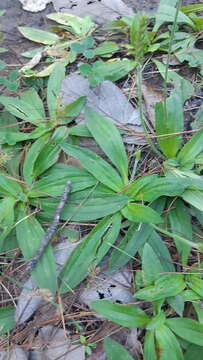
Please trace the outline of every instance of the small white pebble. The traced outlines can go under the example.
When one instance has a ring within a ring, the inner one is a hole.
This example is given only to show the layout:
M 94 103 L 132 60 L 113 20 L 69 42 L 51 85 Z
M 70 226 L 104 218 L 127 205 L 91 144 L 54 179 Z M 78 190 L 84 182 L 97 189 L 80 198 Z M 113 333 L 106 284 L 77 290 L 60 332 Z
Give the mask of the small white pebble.
M 47 4 L 51 2 L 50 0 L 18 0 L 22 3 L 23 7 L 24 10 L 32 12 L 38 12 L 44 10 L 46 8 Z

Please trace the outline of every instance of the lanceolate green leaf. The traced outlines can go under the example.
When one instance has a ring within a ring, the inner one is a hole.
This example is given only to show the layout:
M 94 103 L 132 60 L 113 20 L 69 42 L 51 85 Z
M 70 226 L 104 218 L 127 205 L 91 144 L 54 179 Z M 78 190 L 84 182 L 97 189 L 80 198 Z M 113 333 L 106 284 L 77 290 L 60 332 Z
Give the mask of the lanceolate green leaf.
M 53 251 L 51 244 L 50 243 L 39 260 L 36 266 L 33 270 L 32 272 L 32 276 L 36 281 L 39 287 L 43 289 L 48 289 L 53 293 L 51 294 L 55 294 L 57 286 L 57 282 L 56 267 Z M 41 226 L 38 222 L 38 227 L 42 227 Z
M 157 199 L 162 196 L 178 196 L 182 194 L 184 190 L 188 185 L 187 182 L 182 179 L 173 177 L 165 176 L 167 177 L 153 177 L 149 176 L 149 182 L 144 185 L 136 194 L 133 198 L 134 200 L 151 202 Z
M 43 102 L 36 91 L 32 88 L 27 91 L 20 94 L 19 98 L 34 108 L 37 113 L 39 113 L 41 117 L 39 120 L 39 123 L 40 121 L 42 125 L 45 125 L 46 120 Z
M 104 152 L 109 158 L 119 171 L 125 184 L 129 183 L 128 182 L 128 160 L 123 142 L 119 132 L 114 124 L 103 116 L 98 113 L 90 108 L 86 108 L 85 118 L 88 129 L 97 142 Z
M 91 305 L 94 310 L 108 319 L 123 326 L 130 327 L 130 328 L 139 327 L 144 327 L 150 320 L 150 319 L 138 306 L 130 305 L 113 304 L 113 303 L 107 300 L 99 300 L 91 303 Z
M 156 345 L 157 351 L 158 359 L 163 360 L 169 360 L 167 359 L 174 360 L 184 360 L 184 358 L 180 345 L 178 341 L 173 333 L 167 326 L 164 325 L 158 329 L 155 330 Z
M 159 137 L 157 139 L 160 147 L 163 153 L 167 158 L 171 158 L 175 157 L 182 143 L 182 139 L 181 135 L 169 135 L 168 137 L 167 134 L 171 134 L 183 131 L 183 123 L 184 125 L 183 116 L 183 111 L 181 97 L 177 94 L 172 94 L 166 101 L 166 105 L 164 102 L 160 102 L 156 103 L 155 109 L 156 127 L 156 133 Z M 161 136 L 165 134 L 166 136 Z
M 147 360 L 157 360 L 156 352 L 155 341 L 155 331 L 153 330 L 148 330 L 145 335 L 144 342 L 144 359 Z
M 12 306 L 7 306 L 5 307 L 1 307 L 0 310 L 0 320 L 1 318 L 0 325 L 0 334 L 2 334 L 6 333 L 11 330 L 15 325 L 15 308 Z
M 186 285 L 183 278 L 183 275 L 179 274 L 169 274 L 161 276 L 158 280 L 155 281 L 155 285 L 153 286 L 149 286 L 136 292 L 134 296 L 139 299 L 142 299 L 150 301 L 159 300 L 163 299 L 167 297 L 174 296 L 182 292 Z
M 30 259 L 35 253 L 39 247 L 42 240 L 45 234 L 43 229 L 40 224 L 35 218 L 32 214 L 28 213 L 23 205 L 19 203 L 18 208 L 19 219 L 16 226 L 16 230 L 17 240 L 19 245 L 26 260 Z M 56 268 L 52 249 L 50 244 L 43 254 L 32 273 L 33 277 L 41 288 L 48 288 L 54 294 L 56 290 Z
M 123 266 L 131 260 L 135 255 L 138 250 L 142 248 L 142 247 L 150 236 L 152 231 L 152 229 L 149 225 L 145 224 L 142 224 L 141 227 L 137 228 L 137 225 L 133 224 L 129 228 L 126 234 L 121 240 L 119 244 L 118 244 L 116 248 L 114 248 L 109 260 L 109 272 L 117 270 Z
M 14 222 L 14 208 L 16 201 L 16 199 L 12 197 L 8 196 L 9 197 L 6 197 L 1 200 L 0 201 L 0 226 L 6 227 L 8 226 L 12 226 Z
M 81 162 L 84 167 L 99 181 L 111 189 L 115 191 L 119 191 L 124 185 L 120 177 L 116 171 L 104 160 L 102 158 L 91 151 L 90 150 L 81 148 L 78 146 L 68 144 L 64 144 L 60 146 L 67 154 L 74 157 Z
M 173 264 L 173 259 L 172 259 L 169 251 L 163 240 L 158 233 L 151 228 L 150 236 L 147 241 L 148 243 L 152 248 L 154 252 L 159 259 L 164 270 L 164 272 L 175 272 L 175 268 Z
M 59 127 L 57 127 L 54 131 L 52 136 L 51 137 L 48 144 L 42 150 L 39 155 L 35 164 L 35 168 L 34 171 L 35 177 L 37 177 L 57 162 L 61 149 L 59 145 L 64 142 L 68 135 L 68 131 L 67 127 L 63 126 Z
M 201 129 L 194 135 L 192 137 L 184 146 L 179 153 L 177 157 L 182 167 L 192 168 L 194 165 L 195 160 L 198 155 L 203 151 L 203 140 L 202 142 L 203 136 L 203 129 Z
M 78 116 L 85 105 L 86 101 L 86 97 L 85 96 L 81 96 L 76 100 L 69 104 L 64 106 L 63 108 L 58 110 L 56 115 L 57 117 L 57 123 L 60 124 L 68 124 Z M 81 124 L 81 125 L 86 127 L 86 125 L 85 124 Z M 88 130 L 87 131 L 88 133 Z
M 128 200 L 127 196 L 120 195 L 114 194 L 116 195 L 104 194 L 101 198 L 100 196 L 91 198 L 91 190 L 88 188 L 90 197 L 80 197 L 82 198 L 74 201 L 74 193 L 70 198 L 68 204 L 64 206 L 64 208 L 61 214 L 61 219 L 66 220 L 70 219 L 73 221 L 90 221 L 98 219 L 108 215 L 113 214 L 119 211 L 127 204 Z M 36 200 L 36 206 L 38 203 L 44 212 L 40 218 L 50 220 L 53 218 L 58 201 L 50 198 L 51 199 L 41 199 L 40 201 Z
M 38 157 L 42 150 L 46 145 L 50 137 L 50 134 L 48 133 L 43 136 L 42 136 L 33 143 L 29 149 L 26 154 L 25 160 L 23 166 L 23 176 L 27 184 L 30 186 L 34 179 L 34 171 L 35 163 Z
M 175 201 L 172 208 L 169 213 L 169 219 L 171 227 L 171 231 L 174 233 L 187 238 L 188 240 L 192 241 L 192 233 L 191 216 L 190 216 L 188 211 L 184 204 L 184 202 L 180 199 Z M 191 249 L 191 247 L 186 244 L 183 243 L 174 239 L 176 244 L 177 249 L 181 257 L 183 264 L 187 264 L 188 257 Z
M 198 345 L 191 344 L 187 349 L 184 355 L 184 360 L 189 360 L 193 359 L 198 360 L 202 360 L 203 356 L 203 347 L 197 346 Z
M 57 196 L 61 196 L 64 190 L 65 183 L 67 182 L 67 178 L 71 182 L 72 186 L 71 193 L 91 187 L 96 185 L 96 179 L 84 169 L 76 166 L 71 165 L 67 165 L 60 163 L 58 163 L 52 167 L 42 177 L 39 181 L 35 182 L 29 194 L 29 197 L 38 197 Z
M 124 347 L 114 340 L 108 337 L 107 336 L 104 340 L 104 349 L 107 356 L 107 360 L 119 360 L 117 359 L 133 360 L 133 359 L 126 349 Z
M 174 89 L 172 92 L 173 93 L 178 92 L 181 98 L 183 103 L 194 94 L 194 89 L 192 83 L 179 75 L 176 71 L 172 71 L 170 68 L 170 71 L 168 73 L 168 82 L 172 82 Z M 157 60 L 153 60 L 153 61 L 156 65 L 160 73 L 164 80 L 166 69 L 166 65 Z
M 0 195 L 12 196 L 17 199 L 19 199 L 20 198 L 23 191 L 22 187 L 21 186 L 18 182 L 18 179 L 13 179 L 10 175 L 6 173 L 0 172 Z
M 203 346 L 203 325 L 198 323 L 197 321 L 187 318 L 174 318 L 166 320 L 166 325 L 178 336 L 191 343 L 201 346 Z
M 18 29 L 21 33 L 23 36 L 32 41 L 43 44 L 50 45 L 54 44 L 59 38 L 57 35 L 51 32 L 46 31 L 38 29 L 33 28 L 31 27 L 27 27 L 19 26 Z
M 162 219 L 158 213 L 154 210 L 148 206 L 147 206 L 140 204 L 135 203 L 131 203 L 126 206 L 126 207 L 122 209 L 122 213 L 124 217 L 125 217 L 131 221 L 136 222 L 158 223 L 162 223 Z
M 100 260 L 101 262 L 103 258 L 111 247 L 112 243 L 113 245 L 117 239 L 118 238 L 121 226 L 121 217 L 120 213 L 117 213 L 112 216 L 112 222 L 111 226 L 103 238 L 101 245 L 98 250 L 97 252 L 96 259 L 96 263 L 100 263 Z
M 26 211 L 26 208 L 24 204 L 20 203 L 18 206 L 17 210 L 18 216 L 16 228 L 17 241 L 22 252 L 25 260 L 29 259 L 34 255 L 37 250 L 44 235 L 44 232 L 38 222 L 33 215 Z
M 159 258 L 148 243 L 147 242 L 144 246 L 142 256 L 142 265 L 143 277 L 145 285 L 149 285 L 153 284 L 155 280 L 156 280 L 162 275 L 163 275 L 164 270 Z
M 1 98 L 0 96 L 0 103 L 2 103 L 5 107 L 8 112 L 17 117 L 30 123 L 32 123 L 36 125 L 45 126 L 44 122 L 42 121 L 42 117 L 40 111 L 36 110 L 33 106 L 25 101 L 22 100 L 17 98 L 7 97 L 2 96 Z
M 48 81 L 47 94 L 47 100 L 49 112 L 50 119 L 53 121 L 57 113 L 57 111 L 60 105 L 59 100 L 59 89 L 60 91 L 62 81 L 65 77 L 65 68 L 64 64 L 59 62 L 55 66 L 53 71 L 50 76 Z
M 68 291 L 78 285 L 86 276 L 90 268 L 91 264 L 93 264 L 96 257 L 96 254 L 102 240 L 102 238 L 110 226 L 112 221 L 110 217 L 102 219 L 88 235 L 77 247 L 73 252 L 65 265 L 62 270 L 60 275 L 61 287 L 60 289 L 62 293 Z
M 183 200 L 185 201 L 196 208 L 201 211 L 203 211 L 203 191 L 191 190 L 186 190 L 182 195 Z
M 164 1 L 160 2 L 158 9 L 156 12 L 156 22 L 154 27 L 153 30 L 155 33 L 164 22 L 174 22 L 176 11 L 175 5 L 177 1 L 175 0 L 168 2 L 165 1 L 167 0 L 162 0 Z M 184 12 L 179 11 L 177 19 L 177 23 L 181 23 L 186 24 L 190 26 L 192 26 L 194 25 L 191 19 L 183 13 Z
M 197 277 L 199 276 L 194 274 L 190 274 L 186 276 L 188 287 L 203 298 L 203 280 Z

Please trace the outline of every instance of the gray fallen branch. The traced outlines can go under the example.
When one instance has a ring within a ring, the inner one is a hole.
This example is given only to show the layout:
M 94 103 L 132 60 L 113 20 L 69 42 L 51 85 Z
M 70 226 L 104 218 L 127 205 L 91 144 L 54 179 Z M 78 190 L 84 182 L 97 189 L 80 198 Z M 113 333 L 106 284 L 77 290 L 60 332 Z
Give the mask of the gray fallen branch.
M 72 183 L 68 182 L 65 186 L 64 191 L 62 195 L 59 203 L 56 210 L 53 220 L 51 224 L 47 230 L 44 237 L 38 250 L 28 264 L 28 268 L 29 270 L 33 270 L 47 247 L 49 243 L 49 242 L 56 231 L 59 223 L 60 219 L 61 212 L 67 200 L 71 190 L 71 184 Z

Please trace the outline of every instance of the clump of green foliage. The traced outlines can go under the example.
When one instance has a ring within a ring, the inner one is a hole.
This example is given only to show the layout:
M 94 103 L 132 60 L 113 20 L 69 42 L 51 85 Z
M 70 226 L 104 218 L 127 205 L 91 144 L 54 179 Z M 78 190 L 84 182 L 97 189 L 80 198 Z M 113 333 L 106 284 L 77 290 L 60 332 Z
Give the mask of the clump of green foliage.
M 156 143 L 150 140 L 145 122 L 142 95 L 142 72 L 147 58 L 158 51 L 174 53 L 180 60 L 190 43 L 195 54 L 196 31 L 202 31 L 203 21 L 195 12 L 203 10 L 203 5 L 193 5 L 175 10 L 175 1 L 162 1 L 153 20 L 153 28 L 149 29 L 148 16 L 136 14 L 133 18 L 125 17 L 110 24 L 109 28 L 126 33 L 130 42 L 123 47 L 128 57 L 114 61 L 98 61 L 98 57 L 109 57 L 119 49 L 115 42 L 104 42 L 98 45 L 92 35 L 96 25 L 87 17 L 82 19 L 64 14 L 53 14 L 48 17 L 63 26 L 55 27 L 51 33 L 29 28 L 20 28 L 21 32 L 31 40 L 44 43 L 45 47 L 34 54 L 35 60 L 23 71 L 26 76 L 50 76 L 47 84 L 46 103 L 48 111 L 35 88 L 21 93 L 17 98 L 0 96 L 0 102 L 6 110 L 1 116 L 2 130 L 0 136 L 0 246 L 1 252 L 20 247 L 24 261 L 30 260 L 38 249 L 46 231 L 46 224 L 51 222 L 67 181 L 72 183 L 70 198 L 61 213 L 61 222 L 94 222 L 95 226 L 75 249 L 57 277 L 52 245 L 48 246 L 32 274 L 39 287 L 49 289 L 54 296 L 57 290 L 64 293 L 73 289 L 87 277 L 90 267 L 96 267 L 108 252 L 108 272 L 113 273 L 138 254 L 142 264 L 135 277 L 135 299 L 148 303 L 147 309 L 137 305 L 115 304 L 106 300 L 92 302 L 93 309 L 108 319 L 122 326 L 142 329 L 144 334 L 144 360 L 151 360 L 189 360 L 192 353 L 203 353 L 203 333 L 201 301 L 203 296 L 202 261 L 191 262 L 191 253 L 202 254 L 203 196 L 202 161 L 203 149 L 203 129 L 199 129 L 188 141 L 184 141 L 184 118 L 183 105 L 193 94 L 193 86 L 174 71 L 168 72 L 168 67 L 156 59 L 152 59 L 165 80 L 166 91 L 164 100 L 155 104 L 155 126 Z M 80 71 L 93 86 L 106 79 L 117 81 L 133 70 L 137 72 L 138 100 L 142 124 L 152 150 L 159 158 L 160 167 L 158 173 L 133 174 L 120 132 L 112 122 L 87 106 L 85 97 L 81 97 L 67 106 L 62 104 L 59 95 L 61 83 L 65 76 L 65 67 L 81 55 L 87 60 L 91 60 L 91 64 L 85 63 L 80 66 Z M 85 123 L 82 127 L 83 135 L 92 137 L 104 153 L 103 157 L 76 144 L 75 136 L 81 133 L 74 121 L 82 110 L 85 114 Z M 106 338 L 104 344 L 108 360 L 119 356 L 131 360 L 132 358 L 124 348 L 113 340 Z M 1 325 L 0 332 L 4 333 L 15 327 L 13 306 L 0 308 Z M 43 51 L 52 59 L 41 75 L 31 70 L 33 63 L 38 62 Z M 180 266 L 179 272 L 162 235 L 166 235 L 176 249 Z M 82 168 L 58 162 L 62 154 L 64 159 L 72 156 L 81 163 Z M 60 28 L 74 36 L 74 40 L 60 37 Z M 185 311 L 188 302 L 193 310 L 194 318 L 190 318 Z M 176 19 L 172 29 L 165 31 L 165 23 L 172 22 Z M 167 95 L 167 82 L 173 83 L 173 90 Z M 53 54 L 59 49 L 63 50 L 58 60 Z M 124 235 L 117 245 L 116 241 L 122 230 Z M 195 64 L 200 72 L 202 64 L 198 60 Z

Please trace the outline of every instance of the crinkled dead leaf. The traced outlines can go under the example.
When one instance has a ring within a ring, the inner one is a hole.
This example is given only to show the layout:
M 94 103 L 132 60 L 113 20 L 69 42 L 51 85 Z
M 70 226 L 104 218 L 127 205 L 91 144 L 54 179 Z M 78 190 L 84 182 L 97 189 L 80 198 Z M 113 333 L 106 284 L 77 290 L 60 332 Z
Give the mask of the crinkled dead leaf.
M 132 277 L 132 273 L 126 268 L 124 268 L 112 274 L 100 273 L 94 278 L 89 280 L 86 288 L 81 292 L 80 297 L 80 301 L 91 308 L 91 302 L 96 300 L 105 299 L 111 300 L 114 302 L 125 303 L 129 303 L 133 301 L 132 294 L 130 290 Z M 101 317 L 99 314 L 95 316 Z
M 135 133 L 142 133 L 143 131 L 141 127 L 140 122 L 138 110 L 133 107 L 127 98 L 119 88 L 113 82 L 106 80 L 99 84 L 94 88 L 90 87 L 88 80 L 77 74 L 73 74 L 66 77 L 63 82 L 60 95 L 61 95 L 63 104 L 68 104 L 75 100 L 81 96 L 87 96 L 87 106 L 88 106 L 107 118 L 111 121 L 117 125 L 121 127 L 127 128 Z M 144 138 L 137 136 L 124 136 L 124 140 L 126 143 L 141 144 L 145 143 Z M 84 116 L 82 113 L 76 121 L 80 123 L 84 121 Z
M 37 350 L 32 351 L 31 359 L 36 360 L 46 359 L 53 360 L 57 359 L 66 360 L 85 360 L 85 347 L 78 344 L 71 344 L 70 340 L 67 336 L 63 329 L 61 329 L 50 325 L 44 327 L 39 330 L 38 336 L 35 341 L 35 349 Z
M 27 360 L 28 358 L 28 354 L 24 350 L 17 346 L 16 345 L 13 349 L 9 349 L 6 351 L 0 351 L 0 360 Z

